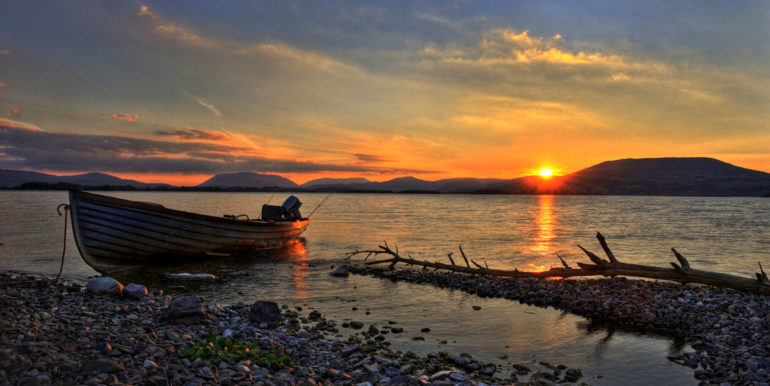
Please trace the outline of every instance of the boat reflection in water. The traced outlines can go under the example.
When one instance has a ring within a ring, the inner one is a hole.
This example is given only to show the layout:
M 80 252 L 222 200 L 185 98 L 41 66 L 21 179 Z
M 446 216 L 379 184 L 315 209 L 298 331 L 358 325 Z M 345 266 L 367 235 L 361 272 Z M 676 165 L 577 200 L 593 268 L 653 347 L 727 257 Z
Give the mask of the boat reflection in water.
M 148 262 L 139 264 L 127 265 L 125 260 L 118 260 L 99 258 L 91 260 L 91 267 L 103 275 L 112 277 L 125 284 L 130 283 L 140 283 L 150 288 L 166 289 L 183 286 L 190 290 L 198 290 L 207 285 L 213 280 L 186 280 L 170 279 L 167 274 L 186 273 L 204 273 L 214 275 L 214 282 L 221 284 L 239 277 L 252 275 L 256 271 L 263 271 L 277 265 L 291 265 L 293 274 L 292 280 L 298 295 L 305 293 L 303 280 L 308 269 L 306 242 L 305 238 L 299 238 L 282 247 L 269 250 L 260 250 L 237 256 L 224 256 L 213 259 L 203 259 L 177 260 L 171 263 L 158 263 Z

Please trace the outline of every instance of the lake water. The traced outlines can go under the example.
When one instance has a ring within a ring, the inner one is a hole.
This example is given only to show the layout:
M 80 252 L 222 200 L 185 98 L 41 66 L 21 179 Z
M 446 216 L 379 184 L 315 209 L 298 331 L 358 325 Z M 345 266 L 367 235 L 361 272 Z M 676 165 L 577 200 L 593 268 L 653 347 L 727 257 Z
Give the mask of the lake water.
M 390 336 L 394 348 L 425 354 L 432 351 L 468 352 L 477 358 L 501 364 L 542 361 L 582 368 L 588 382 L 595 384 L 696 384 L 692 370 L 670 362 L 665 357 L 684 348 L 670 337 L 651 336 L 604 326 L 592 326 L 586 319 L 556 310 L 528 306 L 501 299 L 484 299 L 460 292 L 358 276 L 341 279 L 332 278 L 326 273 L 352 250 L 373 249 L 385 241 L 412 257 L 446 261 L 446 253 L 457 252 L 460 244 L 469 256 L 497 268 L 541 269 L 560 265 L 556 252 L 570 262 L 587 261 L 575 244 L 601 252 L 594 232 L 601 231 L 620 261 L 665 267 L 675 260 L 669 249 L 675 246 L 696 269 L 711 270 L 753 277 L 758 262 L 770 268 L 770 198 L 735 198 L 576 196 L 429 195 L 385 194 L 332 194 L 314 215 L 303 241 L 284 251 L 261 258 L 179 267 L 179 271 L 202 271 L 218 275 L 214 283 L 182 287 L 145 274 L 118 279 L 133 280 L 177 295 L 203 294 L 209 302 L 229 303 L 265 300 L 317 309 L 335 321 L 354 320 L 382 325 L 395 320 L 407 333 Z M 55 214 L 57 205 L 68 201 L 66 192 L 0 191 L 0 269 L 20 270 L 53 276 L 58 272 L 62 246 L 63 219 Z M 249 193 L 112 192 L 106 194 L 123 198 L 160 203 L 171 208 L 216 215 L 245 213 L 256 218 L 263 203 L 280 204 L 287 194 Z M 64 275 L 77 281 L 98 274 L 82 261 L 69 232 Z M 303 215 L 308 214 L 328 195 L 301 193 Z M 417 334 L 427 338 L 423 343 L 410 339 Z M 432 332 L 420 335 L 419 330 L 428 326 Z

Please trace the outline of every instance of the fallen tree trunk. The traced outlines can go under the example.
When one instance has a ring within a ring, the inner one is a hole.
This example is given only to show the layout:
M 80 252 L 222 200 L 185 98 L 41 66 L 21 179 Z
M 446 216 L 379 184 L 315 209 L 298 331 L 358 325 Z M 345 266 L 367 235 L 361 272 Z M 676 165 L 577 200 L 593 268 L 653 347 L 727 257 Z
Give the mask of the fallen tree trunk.
M 679 263 L 670 262 L 673 268 L 665 268 L 620 262 L 614 255 L 607 244 L 604 236 L 597 232 L 596 236 L 608 259 L 606 260 L 579 245 L 578 246 L 594 264 L 578 263 L 579 268 L 571 268 L 562 257 L 557 254 L 564 267 L 553 267 L 546 271 L 536 272 L 513 270 L 505 270 L 489 268 L 485 261 L 483 266 L 472 259 L 469 260 L 476 267 L 472 267 L 461 246 L 459 248 L 466 265 L 462 266 L 455 263 L 452 253 L 448 254 L 449 264 L 436 261 L 418 260 L 411 257 L 400 256 L 397 246 L 394 251 L 386 243 L 375 250 L 359 250 L 348 253 L 348 259 L 356 255 L 366 254 L 365 260 L 374 255 L 386 254 L 391 257 L 365 263 L 369 265 L 389 263 L 391 269 L 398 263 L 409 265 L 421 266 L 425 269 L 430 268 L 447 270 L 452 272 L 514 278 L 534 278 L 596 276 L 627 276 L 676 281 L 686 283 L 697 283 L 754 292 L 766 295 L 770 294 L 770 280 L 759 263 L 760 272 L 756 274 L 756 279 L 742 277 L 728 274 L 692 269 L 686 258 L 673 248 L 671 249 Z

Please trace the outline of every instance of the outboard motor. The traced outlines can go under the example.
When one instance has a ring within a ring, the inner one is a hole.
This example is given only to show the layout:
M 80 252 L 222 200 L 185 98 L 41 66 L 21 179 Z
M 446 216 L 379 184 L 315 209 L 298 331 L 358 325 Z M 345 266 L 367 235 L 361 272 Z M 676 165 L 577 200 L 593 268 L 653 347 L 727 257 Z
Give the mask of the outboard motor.
M 301 219 L 301 215 L 299 209 L 302 205 L 302 203 L 296 196 L 290 195 L 281 206 L 282 213 L 286 219 Z
M 300 219 L 302 218 L 299 210 L 302 204 L 297 197 L 292 195 L 286 199 L 286 200 L 281 206 L 269 205 L 265 204 L 262 208 L 262 214 L 261 218 L 264 220 L 283 221 Z

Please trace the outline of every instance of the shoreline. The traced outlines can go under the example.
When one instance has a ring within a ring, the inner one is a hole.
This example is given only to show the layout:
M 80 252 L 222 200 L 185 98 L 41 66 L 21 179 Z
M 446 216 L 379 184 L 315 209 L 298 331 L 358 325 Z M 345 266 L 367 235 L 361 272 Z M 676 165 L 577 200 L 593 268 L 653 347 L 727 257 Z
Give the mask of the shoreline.
M 365 326 L 362 322 L 336 320 L 324 316 L 310 307 L 280 305 L 281 321 L 273 324 L 251 320 L 253 311 L 241 302 L 230 305 L 200 304 L 205 316 L 183 322 L 179 319 L 163 319 L 176 302 L 197 298 L 174 299 L 160 291 L 152 291 L 146 296 L 135 299 L 119 295 L 102 295 L 93 293 L 78 283 L 61 281 L 52 285 L 30 284 L 0 287 L 0 384 L 169 384 L 190 386 L 204 384 L 417 384 L 545 384 L 562 383 L 583 384 L 581 370 L 545 362 L 515 364 L 510 372 L 496 363 L 479 361 L 466 353 L 432 352 L 424 356 L 390 349 L 389 334 L 398 333 L 398 325 Z M 182 355 L 185 349 L 212 336 L 240 341 L 279 350 L 293 360 L 292 366 L 275 367 L 256 361 L 242 360 L 232 364 L 219 359 L 207 360 Z M 0 283 L 32 279 L 31 275 L 0 271 Z
M 140 300 L 93 294 L 79 284 L 64 281 L 47 287 L 33 286 L 0 287 L 2 322 L 0 337 L 0 384 L 34 378 L 46 385 L 64 379 L 74 383 L 183 384 L 233 383 L 331 382 L 335 384 L 387 383 L 484 384 L 541 384 L 588 381 L 579 370 L 544 362 L 515 364 L 510 367 L 476 360 L 468 353 L 431 352 L 424 356 L 390 350 L 389 333 L 399 325 L 366 326 L 359 322 L 324 317 L 310 306 L 282 305 L 283 322 L 274 327 L 249 321 L 249 305 L 205 305 L 208 317 L 197 324 L 177 324 L 160 318 L 173 299 L 159 290 Z M 504 279 L 438 272 L 352 266 L 351 273 L 394 281 L 401 281 L 462 291 L 482 297 L 502 298 L 540 307 L 553 307 L 602 323 L 612 323 L 639 332 L 660 334 L 682 339 L 695 350 L 667 358 L 693 370 L 695 378 L 703 384 L 769 384 L 770 368 L 770 299 L 765 296 L 714 287 L 621 278 L 576 280 Z M 252 364 L 247 365 L 248 370 L 191 360 L 178 355 L 184 348 L 211 335 L 224 336 L 229 329 L 231 336 L 289 349 L 290 353 L 300 353 L 292 370 L 274 371 Z M 95 358 L 121 361 L 115 373 L 83 374 L 82 366 Z M 0 283 L 29 276 L 11 272 L 0 272 Z M 60 363 L 63 355 L 68 367 L 55 367 L 57 374 L 37 363 Z M 100 342 L 89 337 L 113 342 L 113 350 L 96 349 Z M 51 347 L 59 348 L 62 341 L 66 350 L 52 355 Z M 200 373 L 201 368 L 208 369 L 209 375 Z M 24 329 L 41 333 L 29 335 Z
M 614 323 L 641 332 L 652 332 L 683 339 L 696 350 L 669 357 L 671 361 L 693 369 L 695 378 L 705 384 L 770 384 L 770 297 L 723 288 L 622 278 L 570 280 L 511 279 L 466 275 L 435 271 L 352 266 L 350 272 L 395 281 L 402 281 L 463 291 L 482 297 L 496 297 L 540 307 L 551 307 L 586 317 L 593 321 Z

